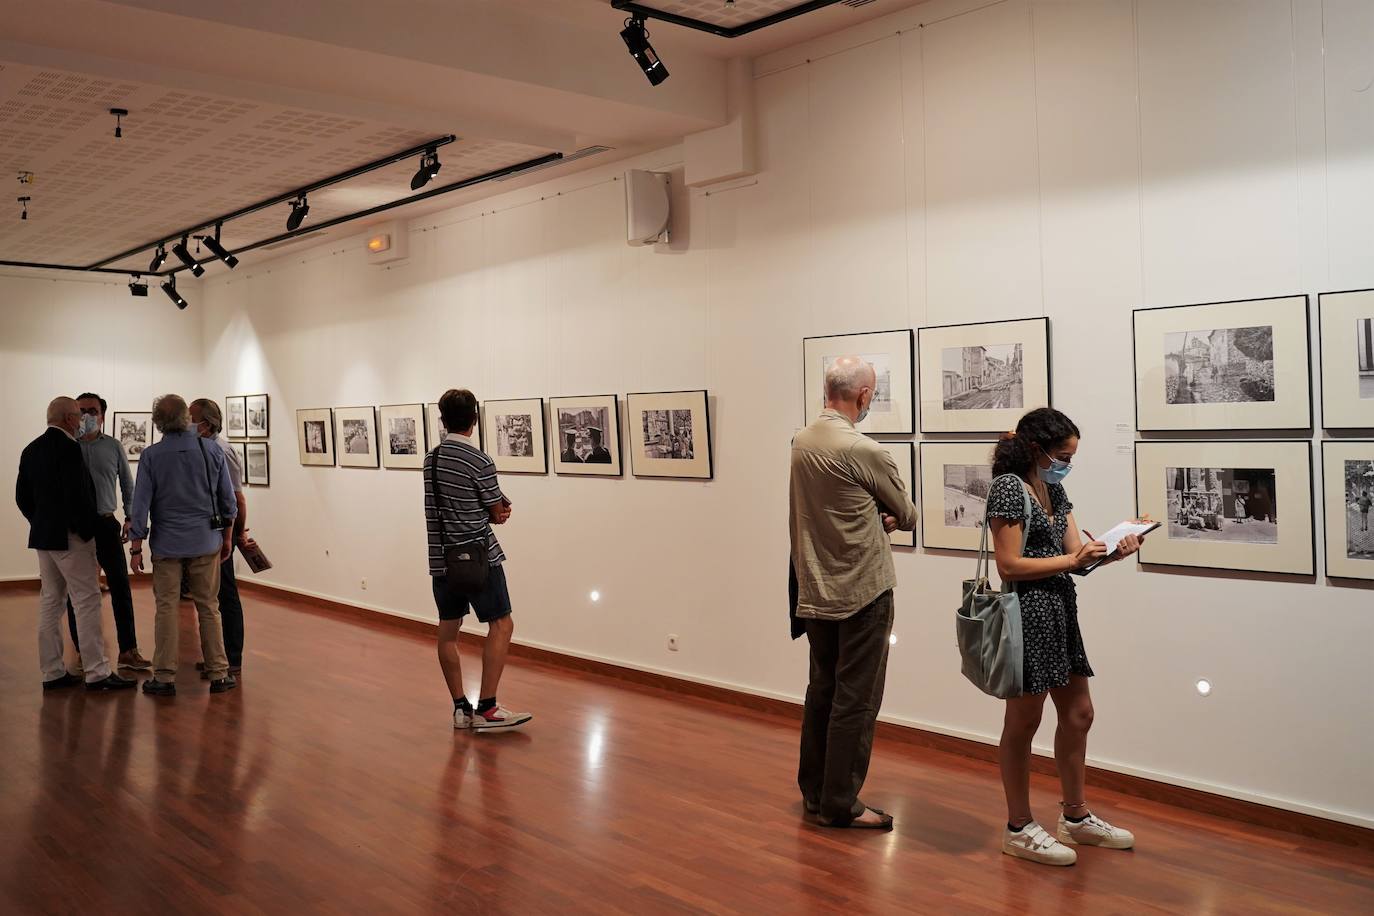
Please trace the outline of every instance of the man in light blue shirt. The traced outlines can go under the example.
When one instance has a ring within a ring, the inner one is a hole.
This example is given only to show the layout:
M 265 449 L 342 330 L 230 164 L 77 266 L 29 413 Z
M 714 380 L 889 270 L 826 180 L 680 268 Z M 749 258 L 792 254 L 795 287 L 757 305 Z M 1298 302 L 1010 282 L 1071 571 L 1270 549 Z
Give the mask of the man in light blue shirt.
M 238 686 L 229 674 L 218 602 L 220 563 L 231 554 L 232 528 L 237 509 L 229 468 L 223 450 L 205 442 L 191 427 L 188 404 L 178 395 L 165 395 L 154 404 L 153 421 L 162 434 L 162 440 L 142 451 L 134 494 L 130 532 L 133 572 L 143 573 L 142 543 L 149 538 L 150 515 L 153 586 L 156 606 L 154 665 L 154 678 L 144 682 L 143 692 L 156 696 L 174 696 L 179 644 L 177 611 L 183 570 L 188 574 L 192 598 L 197 608 L 202 650 L 211 693 L 222 693 Z

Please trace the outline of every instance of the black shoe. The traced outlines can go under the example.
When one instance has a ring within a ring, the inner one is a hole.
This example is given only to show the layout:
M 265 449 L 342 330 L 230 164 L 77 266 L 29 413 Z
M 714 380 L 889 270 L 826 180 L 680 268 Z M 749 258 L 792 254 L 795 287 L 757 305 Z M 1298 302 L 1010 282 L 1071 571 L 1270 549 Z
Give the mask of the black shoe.
M 237 688 L 237 682 L 235 678 L 231 676 L 227 676 L 222 678 L 210 681 L 210 693 L 214 694 L 226 692 Z
M 154 679 L 148 679 L 142 683 L 142 693 L 153 696 L 176 696 L 176 685 L 172 682 L 165 682 Z
M 56 690 L 74 686 L 81 684 L 83 679 L 79 676 L 69 673 L 65 673 L 61 677 L 54 679 L 43 681 L 42 686 L 44 691 Z
M 96 681 L 86 683 L 86 691 L 105 691 L 131 689 L 138 685 L 136 680 L 124 678 L 112 672 L 107 678 Z

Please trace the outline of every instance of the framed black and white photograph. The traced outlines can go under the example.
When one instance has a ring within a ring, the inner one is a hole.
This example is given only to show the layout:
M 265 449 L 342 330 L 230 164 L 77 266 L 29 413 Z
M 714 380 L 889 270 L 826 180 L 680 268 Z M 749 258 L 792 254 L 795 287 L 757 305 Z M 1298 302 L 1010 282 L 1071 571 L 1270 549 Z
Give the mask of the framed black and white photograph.
M 1013 428 L 1021 416 L 1030 409 L 1050 405 L 1049 320 L 1043 317 L 1026 319 L 920 328 L 917 332 L 921 402 L 921 432 L 929 433 L 1001 432 Z
M 334 466 L 336 462 L 334 435 L 333 413 L 331 408 L 296 410 L 298 443 L 300 463 L 305 466 Z
M 127 459 L 131 463 L 138 462 L 143 451 L 150 445 L 157 441 L 160 437 L 152 421 L 152 412 L 116 412 L 112 414 L 111 429 L 111 436 L 119 441 Z
M 439 445 L 447 434 L 447 430 L 444 426 L 437 402 L 431 402 L 424 405 L 428 440 L 427 448 L 431 450 Z M 479 418 L 473 429 L 471 440 L 472 444 L 480 450 L 485 450 L 483 430 L 483 425 L 480 418 L 481 414 L 481 407 L 479 403 Z
M 250 438 L 267 438 L 269 434 L 269 396 L 265 394 L 244 396 L 246 422 L 246 435 Z
M 875 394 L 868 415 L 856 428 L 866 434 L 909 434 L 914 432 L 913 406 L 914 392 L 912 333 L 909 329 L 891 331 L 808 338 L 803 339 L 805 424 L 811 424 L 825 407 L 825 374 L 843 356 L 856 356 L 872 365 L 876 376 Z
M 377 434 L 376 409 L 372 407 L 346 407 L 334 409 L 335 435 L 339 467 L 375 468 L 379 466 L 380 446 Z
M 1374 289 L 1319 294 L 1320 359 L 1322 383 L 1322 426 L 1331 429 L 1374 429 Z
M 228 447 L 233 450 L 236 454 L 240 471 L 240 478 L 239 483 L 243 485 L 248 484 L 246 443 L 242 442 L 227 442 Z
M 500 473 L 547 474 L 548 467 L 544 402 L 542 398 L 486 401 L 483 405 L 481 427 L 489 455 Z
M 1306 575 L 1315 574 L 1312 456 L 1309 441 L 1218 440 L 1214 441 L 1137 441 L 1136 446 L 1137 515 L 1159 521 L 1162 527 L 1148 536 L 1140 554 L 1141 563 Z
M 245 476 L 247 484 L 255 486 L 270 486 L 269 449 L 269 444 L 265 442 L 248 442 L 246 446 Z
M 1307 429 L 1312 423 L 1307 296 L 1286 297 L 1147 309 L 1134 311 L 1134 339 L 1137 429 L 1144 431 L 1250 430 L 1255 429 Z
M 712 479 L 713 471 L 708 395 L 705 390 L 627 394 L 628 435 L 632 472 L 637 477 Z
M 552 398 L 549 403 L 555 439 L 552 450 L 554 471 L 558 474 L 592 476 L 621 476 L 622 472 L 618 401 L 616 395 Z
M 995 443 L 986 441 L 925 441 L 920 444 L 921 489 L 920 496 L 922 543 L 927 548 L 977 551 L 985 520 L 987 499 L 993 477 L 991 463 Z
M 386 468 L 422 469 L 426 452 L 425 441 L 425 405 L 417 404 L 381 406 L 378 410 L 378 418 L 382 463 Z
M 887 451 L 894 461 L 909 496 L 914 502 L 916 498 L 914 486 L 915 478 L 915 446 L 910 442 L 879 442 L 878 444 Z M 917 545 L 915 531 L 904 531 L 899 529 L 888 534 L 891 546 L 913 548 Z
M 226 396 L 224 403 L 224 433 L 227 437 L 236 438 L 247 438 L 247 421 L 246 400 L 245 396 Z
M 1326 572 L 1329 577 L 1374 580 L 1374 440 L 1344 440 L 1323 440 L 1322 449 L 1325 518 Z

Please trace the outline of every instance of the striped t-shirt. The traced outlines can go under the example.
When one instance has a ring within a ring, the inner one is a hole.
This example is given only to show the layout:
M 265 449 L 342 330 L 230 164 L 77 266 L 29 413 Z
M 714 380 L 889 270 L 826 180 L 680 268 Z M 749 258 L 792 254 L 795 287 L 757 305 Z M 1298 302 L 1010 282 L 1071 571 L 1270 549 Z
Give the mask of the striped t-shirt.
M 469 438 L 450 434 L 440 445 L 427 454 L 424 463 L 424 498 L 430 576 L 439 576 L 445 573 L 444 548 L 485 538 L 488 542 L 490 563 L 499 566 L 505 559 L 505 555 L 491 528 L 488 509 L 504 500 L 494 463 L 489 456 L 471 444 Z M 441 546 L 431 468 L 437 457 L 438 510 L 443 512 L 444 538 Z

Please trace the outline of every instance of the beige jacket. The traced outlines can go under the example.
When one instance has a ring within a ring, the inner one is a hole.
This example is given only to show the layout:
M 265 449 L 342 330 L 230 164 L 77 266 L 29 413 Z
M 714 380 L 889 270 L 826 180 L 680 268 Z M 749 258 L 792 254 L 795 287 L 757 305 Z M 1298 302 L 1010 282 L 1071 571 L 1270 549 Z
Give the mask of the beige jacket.
M 918 515 L 893 460 L 884 448 L 856 430 L 852 421 L 836 411 L 827 409 L 793 439 L 791 454 L 790 509 L 791 554 L 799 586 L 798 618 L 844 619 L 858 612 L 896 584 L 890 544 L 881 521 L 880 512 L 895 516 L 901 530 L 914 530 Z

